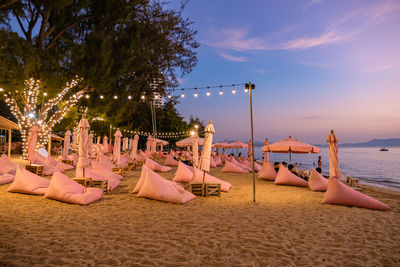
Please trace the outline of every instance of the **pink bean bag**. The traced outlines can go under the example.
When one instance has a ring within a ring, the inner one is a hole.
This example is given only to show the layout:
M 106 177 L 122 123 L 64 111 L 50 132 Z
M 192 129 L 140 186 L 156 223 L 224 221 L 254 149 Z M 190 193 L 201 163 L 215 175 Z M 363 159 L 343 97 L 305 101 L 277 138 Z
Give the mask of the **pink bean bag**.
M 205 182 L 207 183 L 211 183 L 220 184 L 221 186 L 221 191 L 224 192 L 228 192 L 232 185 L 230 183 L 217 178 L 207 173 L 205 175 Z M 195 173 L 193 181 L 194 182 L 202 183 L 203 181 L 203 171 L 200 170 L 195 167 L 194 166 L 194 171 Z
M 42 161 L 38 158 L 35 157 L 35 158 L 32 163 L 34 164 L 43 165 L 43 175 L 48 176 L 52 175 L 57 170 L 61 172 L 63 171 L 57 167 L 53 166 Z
M 275 184 L 280 185 L 287 185 L 298 186 L 307 187 L 308 185 L 307 181 L 306 181 L 294 174 L 290 172 L 287 168 L 282 165 L 281 165 L 279 169 L 278 173 L 275 179 Z
M 164 165 L 168 166 L 177 167 L 178 165 L 178 161 L 173 158 L 174 157 L 168 154 L 166 157 L 164 164 Z
M 20 167 L 17 167 L 16 175 L 14 180 L 8 188 L 7 191 L 12 192 L 29 194 L 38 195 L 44 195 L 50 183 L 50 181 L 44 178 L 34 174 Z
M 17 168 L 17 164 L 13 163 L 8 157 L 7 155 L 3 154 L 2 155 L 0 158 L 0 172 L 1 174 L 5 174 L 6 173 L 15 175 L 16 173 Z
M 233 164 L 238 166 L 243 169 L 249 171 L 247 172 L 252 172 L 252 168 L 251 168 L 247 166 L 246 166 L 238 161 L 234 158 L 232 157 L 230 162 Z
M 193 167 L 189 166 L 184 163 L 180 161 L 178 163 L 178 167 L 172 180 L 172 181 L 177 182 L 184 183 L 188 183 L 192 181 L 193 177 Z
M 112 169 L 112 168 L 116 167 L 112 161 L 107 157 L 103 155 L 100 157 L 100 161 L 99 161 L 101 165 L 107 166 Z
M 224 165 L 227 158 L 227 155 L 225 153 L 221 153 L 220 155 L 221 161 Z
M 272 181 L 274 181 L 277 175 L 277 173 L 274 168 L 272 164 L 273 163 L 268 162 L 264 162 L 261 170 L 258 172 L 257 177 L 267 180 Z
M 179 184 L 168 180 L 162 177 L 158 174 L 154 172 L 149 168 L 145 166 L 143 166 L 142 174 L 143 180 L 141 187 L 137 195 L 139 197 L 144 197 L 161 201 L 173 203 L 183 204 L 197 197 L 191 193 L 187 191 Z
M 216 168 L 217 166 L 215 162 L 213 157 L 211 155 L 210 162 L 210 168 Z
M 99 172 L 103 173 L 105 176 L 113 178 L 120 180 L 122 180 L 124 177 L 113 172 L 112 173 L 112 168 L 111 168 L 107 166 L 102 165 L 102 164 L 95 160 L 93 160 L 91 164 L 91 169 L 92 169 Z
M 322 203 L 325 204 L 331 204 L 351 206 L 385 211 L 390 210 L 390 207 L 383 203 L 375 199 L 361 193 L 349 187 L 336 179 L 329 179 L 327 190 L 324 196 Z
M 159 172 L 168 172 L 172 170 L 172 168 L 168 166 L 164 166 L 154 161 L 149 158 L 146 158 L 146 162 L 145 165 L 151 169 L 151 170 Z
M 221 160 L 221 156 L 219 155 L 217 155 L 214 159 L 215 164 L 219 167 L 222 166 L 223 166 L 223 164 Z
M 221 172 L 226 173 L 248 173 L 248 171 L 235 164 L 232 163 L 227 160 L 226 159 L 224 167 L 221 170 Z
M 46 192 L 45 197 L 48 198 L 57 200 L 68 203 L 86 205 L 98 200 L 102 198 L 103 194 L 102 190 L 98 188 L 87 188 L 77 183 L 73 180 L 67 176 L 59 172 L 55 172 L 51 180 L 49 187 Z
M 325 178 L 314 169 L 313 169 L 310 174 L 308 181 L 308 184 L 311 190 L 314 191 L 326 191 L 328 186 L 328 179 Z
M 136 194 L 140 191 L 141 188 L 146 177 L 147 171 L 148 173 L 148 169 L 144 164 L 141 171 L 141 175 L 137 183 L 136 184 L 135 188 L 133 189 L 131 193 Z
M 15 175 L 10 174 L 6 173 L 1 175 L 0 176 L 0 185 L 7 184 L 13 182 L 14 180 Z
M 44 163 L 46 165 L 50 165 L 57 168 L 58 170 L 59 168 L 62 172 L 73 169 L 74 167 L 70 165 L 64 163 L 60 161 L 54 160 L 56 159 L 52 158 L 49 154 Z

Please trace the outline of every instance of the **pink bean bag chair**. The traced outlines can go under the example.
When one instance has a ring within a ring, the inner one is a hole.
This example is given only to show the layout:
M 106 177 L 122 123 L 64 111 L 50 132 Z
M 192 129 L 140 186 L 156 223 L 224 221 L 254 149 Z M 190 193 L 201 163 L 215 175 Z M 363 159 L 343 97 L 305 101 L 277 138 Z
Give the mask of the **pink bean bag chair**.
M 49 164 L 47 164 L 41 160 L 35 156 L 35 157 L 32 163 L 34 164 L 43 165 L 43 175 L 48 176 L 52 175 L 55 171 L 59 171 L 62 172 L 62 170 L 57 167 L 53 166 Z
M 152 170 L 158 172 L 168 172 L 172 170 L 172 168 L 168 166 L 164 166 L 154 161 L 149 158 L 146 158 L 146 163 L 144 164 Z
M 13 182 L 14 180 L 15 175 L 10 174 L 6 173 L 1 175 L 0 176 L 0 185 L 7 184 Z
M 244 169 L 239 166 L 232 163 L 227 160 L 226 159 L 224 167 L 221 170 L 221 172 L 226 173 L 248 173 L 248 171 Z
M 178 165 L 178 161 L 174 159 L 171 155 L 168 154 L 166 157 L 164 164 L 164 165 L 168 166 L 177 167 Z
M 287 185 L 298 186 L 307 187 L 308 185 L 307 181 L 304 180 L 291 172 L 285 167 L 282 165 L 281 165 L 275 179 L 275 184 L 280 185 Z
M 30 194 L 37 195 L 44 195 L 50 183 L 50 181 L 44 178 L 34 174 L 20 167 L 17 167 L 16 175 L 14 180 L 8 188 L 7 191 L 10 192 Z
M 169 154 L 170 156 L 175 157 L 176 152 L 173 150 L 171 150 Z
M 149 168 L 143 165 L 142 173 L 140 180 L 143 180 L 139 191 L 137 195 L 138 197 L 142 197 L 173 203 L 183 204 L 197 197 L 191 193 L 187 191 L 179 184 L 168 180 L 162 177 L 158 174 L 154 172 Z
M 310 174 L 308 181 L 308 184 L 311 190 L 314 191 L 326 191 L 328 186 L 328 179 L 325 178 L 314 169 L 313 169 Z
M 244 165 L 245 164 L 240 163 L 239 161 L 232 157 L 230 162 L 233 164 L 234 164 L 245 170 L 249 171 L 247 172 L 252 172 L 252 168 L 249 167 Z
M 211 155 L 210 162 L 210 168 L 216 168 L 217 166 L 215 162 L 213 157 Z
M 49 155 L 44 163 L 46 165 L 50 165 L 59 169 L 63 172 L 69 170 L 74 169 L 74 167 L 68 164 L 66 164 L 60 161 L 55 160 L 54 158 Z
M 172 180 L 172 181 L 177 182 L 184 183 L 188 183 L 192 181 L 193 177 L 193 167 L 189 166 L 184 163 L 180 161 L 178 163 L 178 167 Z
M 16 174 L 17 166 L 17 164 L 13 163 L 8 157 L 7 155 L 3 154 L 2 155 L 0 158 L 0 173 L 4 174 L 6 173 L 14 175 Z
M 224 192 L 228 192 L 232 185 L 230 183 L 217 178 L 207 173 L 205 175 L 205 182 L 207 183 L 211 183 L 220 184 L 221 186 L 221 191 Z M 202 183 L 203 181 L 203 171 L 200 170 L 195 167 L 194 166 L 194 171 L 195 173 L 193 181 L 194 182 Z
M 122 180 L 124 177 L 113 172 L 112 173 L 112 168 L 110 168 L 107 166 L 102 165 L 102 164 L 97 161 L 93 160 L 91 164 L 91 169 L 95 170 L 95 171 L 103 173 L 105 176 L 113 178 L 120 180 Z
M 221 160 L 221 156 L 219 155 L 217 155 L 214 159 L 215 164 L 219 167 L 222 166 L 223 166 L 223 164 Z
M 221 161 L 224 165 L 227 158 L 227 155 L 225 153 L 221 153 L 220 155 Z
M 267 180 L 272 181 L 274 181 L 277 175 L 277 173 L 274 168 L 272 164 L 273 163 L 268 162 L 264 162 L 261 170 L 258 172 L 257 177 Z
M 108 173 L 101 171 L 87 168 L 87 170 L 85 167 L 85 177 L 89 177 L 93 179 L 91 180 L 107 180 L 108 182 L 108 190 L 114 190 L 121 182 L 119 179 L 108 176 Z
M 323 199 L 322 204 L 331 204 L 351 206 L 385 211 L 390 210 L 390 207 L 383 203 L 375 199 L 361 193 L 349 187 L 336 179 L 329 179 L 328 183 L 328 187 Z
M 45 193 L 45 197 L 68 203 L 86 205 L 98 200 L 102 198 L 104 192 L 99 188 L 87 188 L 77 183 L 73 180 L 67 176 L 59 172 L 55 172 L 51 180 L 49 187 Z
M 116 167 L 114 163 L 112 163 L 112 161 L 107 157 L 103 155 L 100 158 L 100 164 L 108 167 L 112 169 L 112 168 Z

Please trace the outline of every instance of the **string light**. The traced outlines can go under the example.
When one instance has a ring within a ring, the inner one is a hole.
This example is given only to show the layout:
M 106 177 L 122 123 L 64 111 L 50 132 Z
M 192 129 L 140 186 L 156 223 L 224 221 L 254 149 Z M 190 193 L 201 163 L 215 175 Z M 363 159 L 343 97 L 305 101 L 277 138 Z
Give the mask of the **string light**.
M 220 95 L 224 95 L 223 94 L 222 88 L 219 92 Z
M 185 97 L 184 90 L 183 88 L 182 90 L 181 97 L 184 98 Z
M 90 94 L 86 94 L 85 97 L 87 99 L 89 99 L 90 96 L 88 95 Z
M 118 99 L 118 96 L 116 95 L 114 95 L 114 99 Z
M 132 98 L 131 94 L 130 96 L 129 94 L 128 99 L 131 100 Z
M 145 95 L 142 95 L 141 98 L 143 101 L 145 99 Z
M 0 88 L 0 92 L 3 92 L 5 90 L 2 88 Z
M 100 95 L 100 99 L 103 99 L 105 97 L 102 95 Z
M 236 90 L 233 84 L 232 87 L 233 85 L 232 94 L 236 94 Z
M 248 91 L 247 87 L 246 89 L 245 87 L 244 92 L 247 93 Z
M 44 92 L 43 95 L 46 96 L 47 96 L 47 92 Z
M 198 97 L 197 88 L 196 88 L 194 93 L 194 97 L 197 98 Z
M 206 94 L 207 96 L 211 96 L 209 95 L 211 94 L 209 90 L 208 90 Z

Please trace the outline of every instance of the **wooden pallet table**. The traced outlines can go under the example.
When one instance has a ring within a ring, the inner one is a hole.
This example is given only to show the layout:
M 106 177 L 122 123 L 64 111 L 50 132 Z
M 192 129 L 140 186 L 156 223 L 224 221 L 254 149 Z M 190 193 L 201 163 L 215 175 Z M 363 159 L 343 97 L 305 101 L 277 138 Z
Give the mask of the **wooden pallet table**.
M 90 183 L 89 187 L 93 187 L 102 189 L 105 194 L 108 192 L 108 181 L 106 180 L 91 180 Z
M 190 183 L 188 187 L 189 191 L 195 195 L 198 196 L 206 197 L 213 196 L 220 196 L 220 192 L 221 186 L 220 184 L 208 183 Z
M 92 178 L 88 177 L 79 177 L 77 178 L 72 178 L 74 181 L 84 186 L 85 187 L 89 187 L 91 182 Z
M 44 166 L 43 165 L 35 164 L 29 164 L 25 166 L 25 169 L 37 175 L 42 176 L 43 174 L 43 170 Z
M 62 162 L 69 165 L 74 166 L 73 163 L 74 163 L 73 160 L 62 160 Z
M 116 168 L 112 168 L 112 172 L 113 172 L 124 177 L 125 177 L 125 169 L 121 168 L 114 167 Z
M 136 168 L 136 163 L 134 162 L 129 162 L 128 165 L 128 169 L 127 170 L 129 171 L 137 169 Z

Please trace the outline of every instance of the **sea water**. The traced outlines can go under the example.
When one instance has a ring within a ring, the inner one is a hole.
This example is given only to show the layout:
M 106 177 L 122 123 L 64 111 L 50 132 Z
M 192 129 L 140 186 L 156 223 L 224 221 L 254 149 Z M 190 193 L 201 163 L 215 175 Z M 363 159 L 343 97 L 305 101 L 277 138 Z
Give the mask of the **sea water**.
M 389 147 L 389 151 L 379 151 L 380 147 L 369 147 L 343 148 L 339 147 L 339 158 L 340 168 L 344 177 L 351 176 L 359 179 L 360 182 L 373 184 L 379 186 L 400 190 L 400 147 Z M 292 154 L 292 163 L 297 164 L 297 167 L 303 169 L 311 169 L 317 167 L 318 156 L 322 156 L 322 173 L 329 174 L 329 149 L 326 147 L 321 149 L 321 153 L 317 154 Z M 281 161 L 289 162 L 289 155 L 284 153 L 269 153 L 269 161 L 273 163 L 276 161 L 283 162 Z M 260 146 L 255 146 L 255 158 L 262 161 L 263 153 Z M 247 149 L 240 151 L 243 155 L 247 155 Z M 236 148 L 232 151 L 236 154 Z M 229 149 L 225 152 L 230 153 Z

